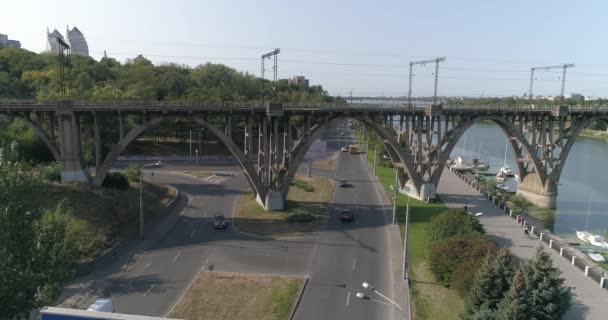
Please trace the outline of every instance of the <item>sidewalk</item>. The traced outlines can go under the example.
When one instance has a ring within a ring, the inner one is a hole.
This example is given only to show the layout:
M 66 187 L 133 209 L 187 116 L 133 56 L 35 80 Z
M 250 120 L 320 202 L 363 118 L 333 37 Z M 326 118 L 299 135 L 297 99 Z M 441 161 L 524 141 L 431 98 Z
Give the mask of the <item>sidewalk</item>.
M 494 205 L 474 189 L 448 170 L 444 170 L 438 189 L 441 198 L 448 207 L 462 208 L 466 204 L 471 212 L 484 212 L 479 221 L 483 224 L 489 237 L 500 245 L 509 248 L 517 257 L 530 258 L 534 256 L 536 248 L 541 242 L 546 251 L 550 253 L 554 263 L 562 272 L 562 277 L 566 278 L 565 285 L 577 287 L 573 291 L 574 298 L 573 305 L 562 319 L 579 319 L 600 320 L 605 319 L 608 312 L 608 291 L 602 289 L 596 282 L 586 278 L 584 274 L 553 250 L 536 238 L 527 240 L 523 235 L 523 229 L 515 221 Z

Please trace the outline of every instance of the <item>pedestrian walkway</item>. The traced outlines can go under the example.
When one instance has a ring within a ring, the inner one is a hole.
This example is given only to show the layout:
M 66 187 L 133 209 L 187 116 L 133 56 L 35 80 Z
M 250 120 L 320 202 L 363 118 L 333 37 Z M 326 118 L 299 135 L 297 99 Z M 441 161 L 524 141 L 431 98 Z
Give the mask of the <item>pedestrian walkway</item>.
M 546 251 L 550 253 L 555 265 L 562 271 L 562 277 L 566 278 L 565 285 L 573 287 L 574 300 L 571 308 L 563 318 L 568 320 L 572 319 L 605 320 L 608 313 L 608 291 L 599 287 L 597 283 L 585 277 L 584 273 L 572 265 L 555 251 L 550 249 L 536 237 L 529 239 L 525 238 L 522 227 L 478 192 L 459 178 L 452 171 L 444 170 L 438 190 L 441 198 L 448 207 L 462 208 L 467 204 L 469 212 L 484 212 L 480 219 L 489 237 L 500 245 L 509 248 L 517 257 L 530 258 L 534 256 L 536 248 L 541 242 Z

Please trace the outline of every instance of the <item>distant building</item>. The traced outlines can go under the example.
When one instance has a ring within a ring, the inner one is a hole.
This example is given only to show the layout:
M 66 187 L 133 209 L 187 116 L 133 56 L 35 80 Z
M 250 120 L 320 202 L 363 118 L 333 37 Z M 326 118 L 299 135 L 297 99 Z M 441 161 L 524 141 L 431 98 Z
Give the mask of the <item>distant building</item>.
M 59 33 L 55 28 L 52 33 L 51 31 L 49 34 L 49 30 L 47 27 L 47 50 L 45 51 L 55 54 L 59 54 L 60 50 L 59 44 L 58 44 L 57 40 L 58 38 L 64 41 L 66 41 L 61 33 Z
M 82 56 L 89 56 L 89 52 L 88 45 L 86 39 L 82 33 L 77 27 L 74 27 L 70 30 L 68 26 L 66 29 L 66 35 L 67 39 L 59 32 L 55 29 L 51 33 L 47 27 L 47 51 L 55 54 L 59 54 L 59 45 L 57 42 L 58 38 L 66 42 L 70 47 L 71 53 Z
M 21 44 L 19 41 L 15 40 L 9 40 L 7 35 L 3 34 L 0 34 L 0 48 L 5 47 L 12 47 L 21 48 Z
M 309 80 L 304 77 L 306 76 L 295 76 L 287 80 L 289 85 L 293 85 L 305 88 L 308 88 L 309 86 Z
M 67 38 L 72 54 L 89 57 L 89 51 L 87 42 L 84 36 L 80 30 L 75 26 L 70 31 L 68 26 L 67 31 Z
M 578 102 L 581 102 L 585 100 L 585 97 L 581 94 L 576 93 L 572 93 L 571 95 L 571 99 Z

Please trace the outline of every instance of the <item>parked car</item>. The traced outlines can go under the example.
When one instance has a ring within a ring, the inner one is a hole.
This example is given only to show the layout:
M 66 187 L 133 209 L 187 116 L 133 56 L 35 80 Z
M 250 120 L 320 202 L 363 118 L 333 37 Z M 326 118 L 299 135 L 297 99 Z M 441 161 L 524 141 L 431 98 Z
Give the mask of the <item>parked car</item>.
M 338 186 L 344 188 L 349 186 L 349 185 L 346 180 L 339 180 L 339 182 Z
M 215 216 L 214 214 L 214 228 L 217 229 L 225 229 L 227 226 L 227 222 L 225 219 L 224 215 L 220 214 L 216 214 Z
M 349 209 L 341 209 L 339 217 L 339 220 L 345 222 L 352 222 L 354 217 L 352 211 Z
M 348 152 L 348 148 L 346 146 L 342 146 L 344 147 L 341 147 L 340 151 L 343 152 Z

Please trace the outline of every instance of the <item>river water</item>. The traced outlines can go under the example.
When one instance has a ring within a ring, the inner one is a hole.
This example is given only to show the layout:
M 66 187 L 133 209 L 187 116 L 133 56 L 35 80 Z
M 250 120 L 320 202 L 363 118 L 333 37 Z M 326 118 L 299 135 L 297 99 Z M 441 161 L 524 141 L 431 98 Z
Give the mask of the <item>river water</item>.
M 579 137 L 575 142 L 563 169 L 558 190 L 557 205 L 554 213 L 550 213 L 544 222 L 545 226 L 561 237 L 570 238 L 575 237 L 575 230 L 582 230 L 586 228 L 592 233 L 604 235 L 608 227 L 608 198 L 606 190 L 608 183 L 608 171 L 604 166 L 608 161 L 608 143 L 599 139 Z M 457 144 L 451 155 L 453 159 L 462 154 L 469 156 L 480 156 L 488 159 L 491 167 L 489 171 L 496 172 L 505 160 L 505 148 L 506 136 L 497 125 L 489 123 L 477 123 L 470 127 Z M 506 164 L 515 170 L 515 161 L 510 145 L 506 150 Z M 515 182 L 511 179 L 508 185 L 515 186 Z

